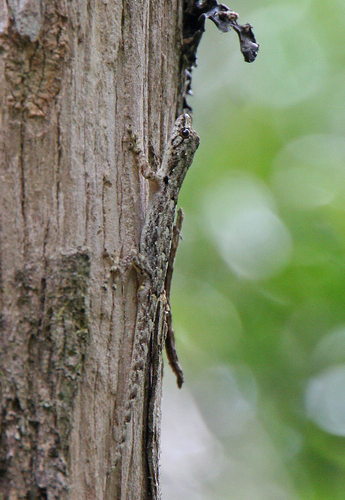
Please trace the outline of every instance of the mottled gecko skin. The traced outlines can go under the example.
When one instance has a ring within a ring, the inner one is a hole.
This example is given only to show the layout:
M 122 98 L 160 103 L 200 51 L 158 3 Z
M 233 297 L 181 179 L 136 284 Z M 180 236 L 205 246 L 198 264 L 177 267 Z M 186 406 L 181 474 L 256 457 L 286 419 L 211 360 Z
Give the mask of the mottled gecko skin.
M 145 297 L 141 308 L 138 312 L 137 325 L 142 324 L 144 316 L 148 320 L 147 325 L 151 324 L 151 330 L 149 334 L 151 351 L 151 364 L 149 378 L 150 388 L 148 402 L 147 445 L 148 467 L 151 499 L 156 500 L 160 499 L 159 474 L 160 425 L 161 418 L 160 409 L 161 393 L 157 391 L 161 386 L 163 351 L 167 332 L 166 315 L 168 305 L 165 287 L 167 268 L 169 262 L 176 208 L 179 193 L 188 170 L 192 163 L 194 154 L 200 143 L 200 139 L 197 133 L 193 130 L 191 117 L 186 113 L 178 117 L 176 121 L 160 166 L 156 173 L 142 165 L 141 172 L 147 177 L 158 184 L 158 188 L 154 193 L 150 201 L 140 240 L 140 259 L 150 274 L 149 299 L 150 307 Z M 143 336 L 138 332 L 137 339 Z
M 153 286 L 159 296 L 164 286 L 167 265 L 169 258 L 173 227 L 178 196 L 187 172 L 193 160 L 194 154 L 199 145 L 200 139 L 197 133 L 193 130 L 191 118 L 187 113 L 179 116 L 176 121 L 160 167 L 154 175 L 151 170 L 147 172 L 142 168 L 143 175 L 158 183 L 158 189 L 153 195 L 149 205 L 140 241 L 140 252 L 141 258 L 150 271 Z
M 151 197 L 141 235 L 138 254 L 134 260 L 134 264 L 137 269 L 140 283 L 138 290 L 138 305 L 135 328 L 130 376 L 128 381 L 124 420 L 119 438 L 119 447 L 114 466 L 114 472 L 121 475 L 128 469 L 130 463 L 136 462 L 136 458 L 131 456 L 132 448 L 131 443 L 137 439 L 144 441 L 143 458 L 147 463 L 148 499 L 157 500 L 161 498 L 159 483 L 160 417 L 161 385 L 164 346 L 168 329 L 167 322 L 167 313 L 169 309 L 169 291 L 165 292 L 166 276 L 169 263 L 177 201 L 182 184 L 200 141 L 199 137 L 192 127 L 191 117 L 187 114 L 182 114 L 177 118 L 160 166 L 156 172 L 152 169 L 140 147 L 136 135 L 130 131 L 131 140 L 130 149 L 136 154 L 142 175 L 152 182 Z M 142 415 L 147 416 L 144 436 L 136 434 L 142 427 Z

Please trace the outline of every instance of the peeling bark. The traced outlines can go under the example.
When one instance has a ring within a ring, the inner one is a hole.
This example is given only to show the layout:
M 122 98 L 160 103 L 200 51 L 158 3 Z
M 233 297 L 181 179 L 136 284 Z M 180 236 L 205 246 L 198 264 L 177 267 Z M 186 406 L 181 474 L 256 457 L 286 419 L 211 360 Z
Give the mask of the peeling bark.
M 180 0 L 144 1 L 63 1 L 9 0 L 0 4 L 0 163 L 0 395 L 1 407 L 0 450 L 0 500 L 31 499 L 149 499 L 145 442 L 145 415 L 134 419 L 143 426 L 130 434 L 132 460 L 120 475 L 111 475 L 123 418 L 126 386 L 129 376 L 136 316 L 138 280 L 134 269 L 115 280 L 114 271 L 119 260 L 128 256 L 138 245 L 148 199 L 147 181 L 142 178 L 124 139 L 130 124 L 138 133 L 147 156 L 161 157 L 182 100 L 179 89 L 183 87 L 180 63 L 182 43 L 182 6 Z

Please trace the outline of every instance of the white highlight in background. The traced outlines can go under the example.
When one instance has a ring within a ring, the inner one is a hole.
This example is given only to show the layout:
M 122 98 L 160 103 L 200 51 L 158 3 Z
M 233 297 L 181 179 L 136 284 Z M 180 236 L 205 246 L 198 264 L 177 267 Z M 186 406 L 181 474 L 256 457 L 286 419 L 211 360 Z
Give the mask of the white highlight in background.
M 275 206 L 273 198 L 267 187 L 261 182 L 255 178 L 240 174 L 223 181 L 221 185 L 215 187 L 208 193 L 204 202 L 206 225 L 207 229 L 224 260 L 235 273 L 241 277 L 253 280 L 257 280 L 270 278 L 284 270 L 290 259 L 292 251 L 292 241 L 289 231 L 275 212 Z
M 315 377 L 311 378 L 306 388 L 306 396 L 305 394 L 307 416 L 317 425 L 325 431 L 338 436 L 345 436 L 345 364 L 334 366 L 322 372 Z

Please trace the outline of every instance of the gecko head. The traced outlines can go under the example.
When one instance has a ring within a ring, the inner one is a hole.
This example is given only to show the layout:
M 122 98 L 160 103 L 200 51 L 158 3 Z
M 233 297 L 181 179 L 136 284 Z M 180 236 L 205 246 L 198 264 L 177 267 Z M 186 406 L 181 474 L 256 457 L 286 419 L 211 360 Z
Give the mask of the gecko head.
M 181 149 L 181 151 L 186 150 L 190 151 L 193 154 L 199 146 L 200 140 L 199 136 L 192 127 L 192 120 L 190 116 L 186 114 L 182 114 L 176 119 L 172 136 L 172 143 L 171 145 L 175 148 Z
M 199 145 L 200 140 L 198 135 L 192 127 L 192 122 L 191 117 L 187 114 L 182 114 L 176 120 L 166 153 L 163 172 L 164 182 L 170 191 L 171 197 L 177 199 L 178 193 L 181 187 L 187 171 L 192 163 L 194 154 Z

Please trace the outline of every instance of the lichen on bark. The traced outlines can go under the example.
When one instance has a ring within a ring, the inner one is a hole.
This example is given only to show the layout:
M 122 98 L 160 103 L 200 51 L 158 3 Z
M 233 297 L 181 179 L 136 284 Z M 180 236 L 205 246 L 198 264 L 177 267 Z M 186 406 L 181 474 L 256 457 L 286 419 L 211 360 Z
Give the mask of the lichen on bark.
M 2 484 L 1 493 L 7 492 L 9 499 L 11 491 L 15 491 L 19 498 L 41 499 L 46 498 L 64 498 L 68 491 L 67 468 L 69 460 L 69 436 L 72 428 L 73 404 L 82 372 L 89 335 L 88 313 L 89 309 L 90 259 L 86 252 L 70 254 L 47 260 L 45 274 L 38 287 L 35 268 L 14 271 L 13 285 L 18 289 L 17 307 L 21 314 L 17 329 L 7 341 L 1 336 L 1 348 L 0 363 L 2 367 L 0 382 L 1 420 L 0 453 L 1 469 L 7 483 L 7 488 Z M 13 367 L 21 359 L 22 371 L 9 371 L 7 356 L 13 356 Z M 36 301 L 40 302 L 40 315 L 37 316 Z

